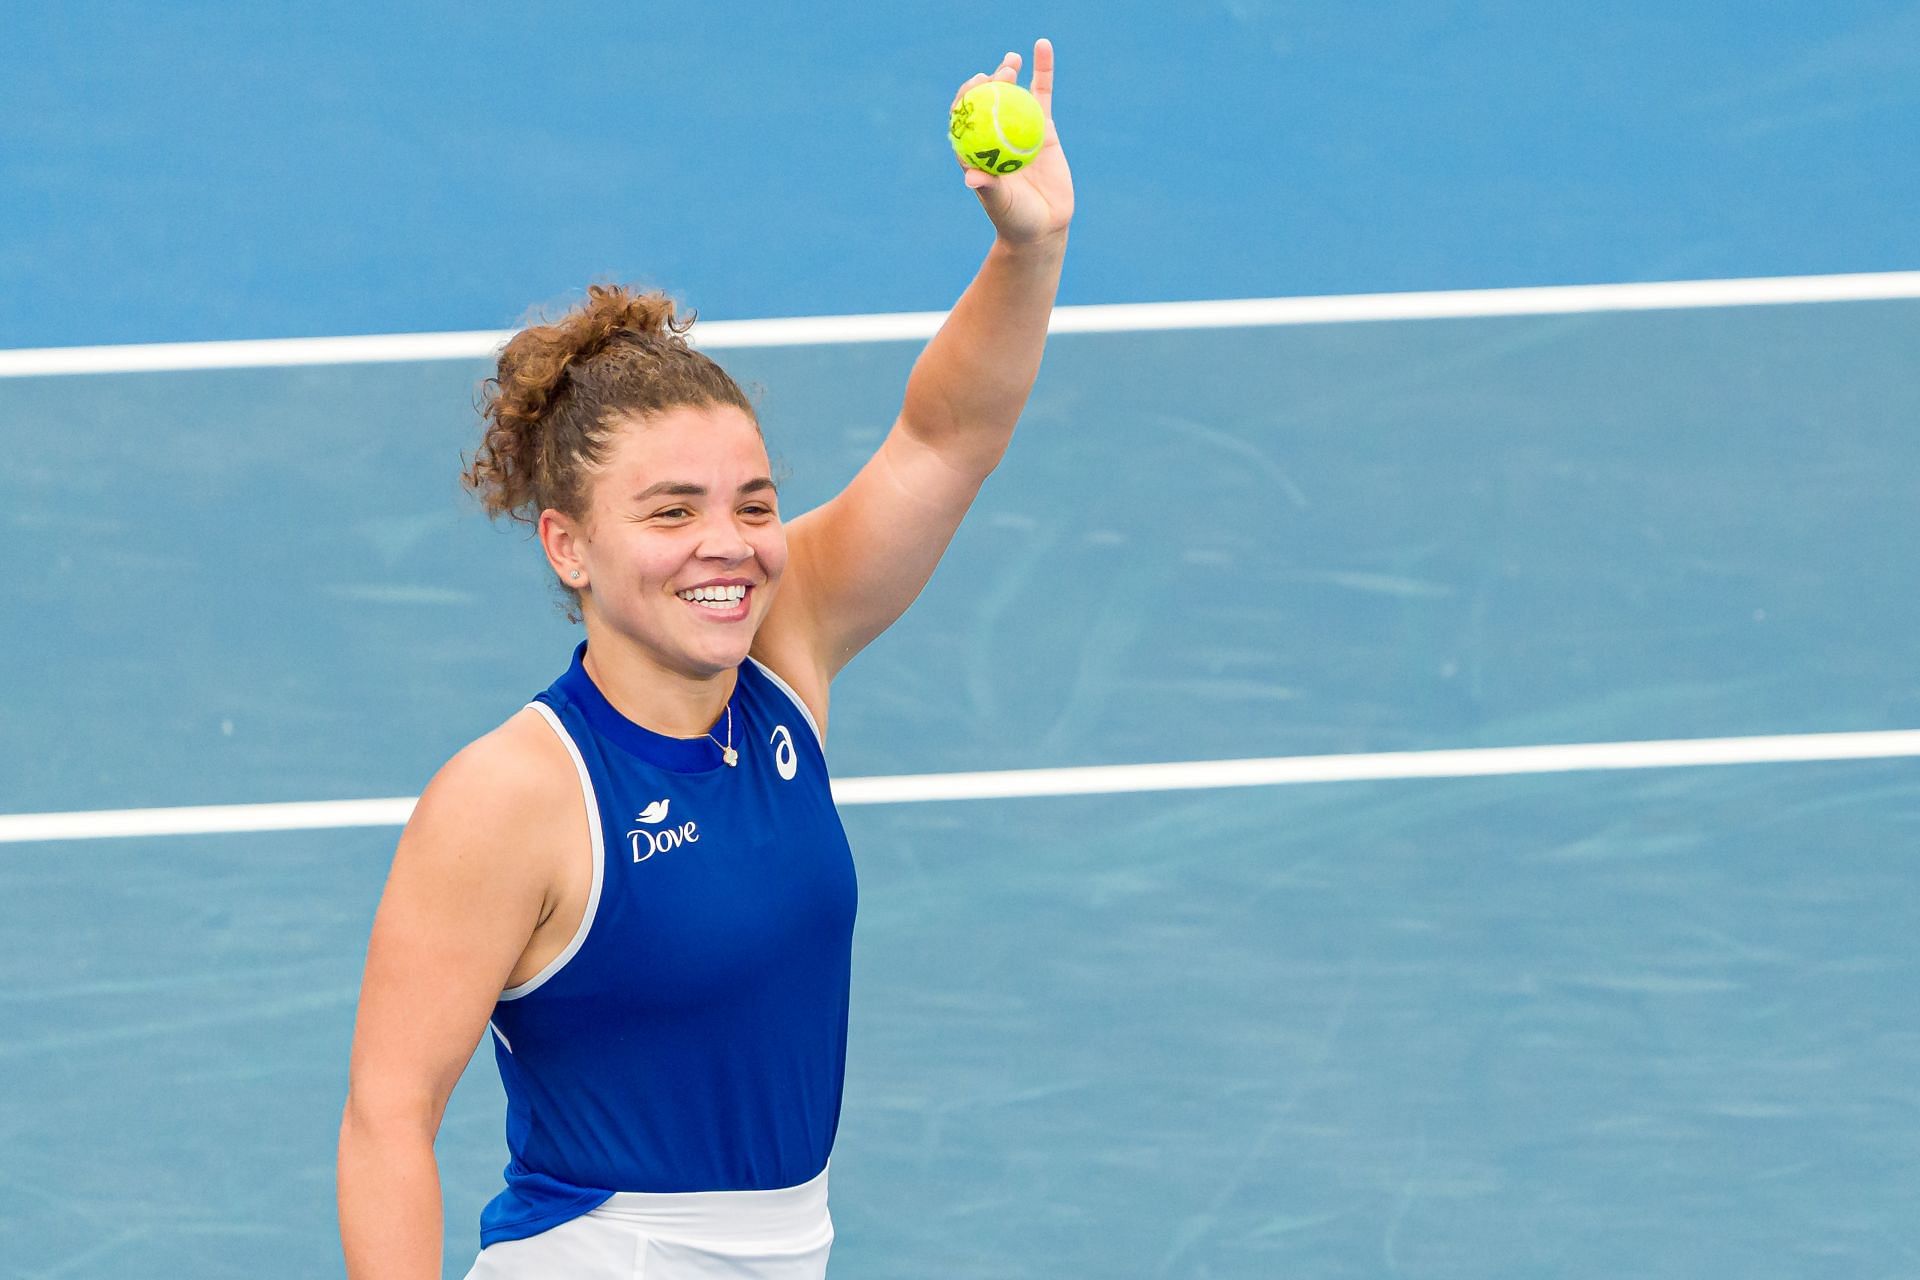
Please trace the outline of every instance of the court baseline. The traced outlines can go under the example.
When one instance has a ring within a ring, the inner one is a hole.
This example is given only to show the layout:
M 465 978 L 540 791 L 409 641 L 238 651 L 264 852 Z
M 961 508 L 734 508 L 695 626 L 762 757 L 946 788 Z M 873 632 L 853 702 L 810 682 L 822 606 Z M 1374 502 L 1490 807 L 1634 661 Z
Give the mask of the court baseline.
M 834 798 L 841 805 L 890 804 L 1348 782 L 1502 776 L 1562 772 L 1841 761 L 1920 756 L 1920 730 L 1883 731 L 1386 752 L 846 778 L 834 781 Z M 224 805 L 0 815 L 0 843 L 404 825 L 417 798 L 398 797 L 358 800 Z
M 1070 306 L 1056 307 L 1048 329 L 1054 334 L 1131 332 L 1565 314 L 1896 300 L 1920 297 L 1920 271 L 1705 280 L 1619 283 L 1490 289 Z M 0 378 L 493 358 L 514 330 L 468 331 L 0 350 Z M 946 312 L 922 312 L 701 322 L 691 340 L 704 349 L 720 349 L 925 340 L 938 331 Z

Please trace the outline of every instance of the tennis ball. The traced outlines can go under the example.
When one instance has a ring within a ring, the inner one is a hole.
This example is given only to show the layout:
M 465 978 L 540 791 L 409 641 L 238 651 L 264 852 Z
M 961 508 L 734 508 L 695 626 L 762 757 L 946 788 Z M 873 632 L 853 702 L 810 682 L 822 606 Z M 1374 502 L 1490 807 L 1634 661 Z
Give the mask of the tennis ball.
M 966 92 L 952 110 L 950 132 L 953 147 L 965 165 L 995 174 L 1009 174 L 1023 167 L 1038 154 L 1045 140 L 1045 118 L 1038 102 L 1028 91 L 1006 81 L 988 81 Z

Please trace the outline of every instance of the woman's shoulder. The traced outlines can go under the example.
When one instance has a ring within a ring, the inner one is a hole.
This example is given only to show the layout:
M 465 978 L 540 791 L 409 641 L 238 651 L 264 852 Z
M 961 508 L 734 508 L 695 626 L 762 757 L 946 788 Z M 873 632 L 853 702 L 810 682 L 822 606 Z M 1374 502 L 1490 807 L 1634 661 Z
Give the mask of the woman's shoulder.
M 547 728 L 529 709 L 461 749 L 442 767 L 424 789 L 397 843 L 375 930 L 383 955 L 393 949 L 409 958 L 400 967 L 441 963 L 454 950 L 499 968 L 480 984 L 497 993 L 531 936 L 557 901 L 559 857 L 576 825 L 585 826 L 570 762 Z
M 479 830 L 493 836 L 541 824 L 578 803 L 578 781 L 572 761 L 558 736 L 540 714 L 530 706 L 520 710 L 496 728 L 465 746 L 443 765 L 424 790 L 409 826 L 419 822 Z

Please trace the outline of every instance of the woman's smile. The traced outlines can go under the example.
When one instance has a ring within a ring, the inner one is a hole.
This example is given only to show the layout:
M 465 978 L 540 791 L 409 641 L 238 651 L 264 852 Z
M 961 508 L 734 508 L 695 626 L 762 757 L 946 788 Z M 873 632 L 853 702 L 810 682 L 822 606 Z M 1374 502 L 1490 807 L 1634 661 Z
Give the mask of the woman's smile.
M 718 579 L 676 592 L 676 596 L 694 608 L 697 614 L 707 621 L 727 623 L 744 621 L 750 615 L 753 584 L 743 579 Z

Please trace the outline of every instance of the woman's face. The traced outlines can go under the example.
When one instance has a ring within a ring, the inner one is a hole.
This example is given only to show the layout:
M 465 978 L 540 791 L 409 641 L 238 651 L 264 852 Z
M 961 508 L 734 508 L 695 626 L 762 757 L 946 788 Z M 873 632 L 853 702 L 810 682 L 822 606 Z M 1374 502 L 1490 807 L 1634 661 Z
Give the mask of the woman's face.
M 750 417 L 734 406 L 679 407 L 623 426 L 591 486 L 589 522 L 575 544 L 586 571 L 584 606 L 606 626 L 632 642 L 664 669 L 696 678 L 711 677 L 742 662 L 770 606 L 788 555 L 764 442 Z

